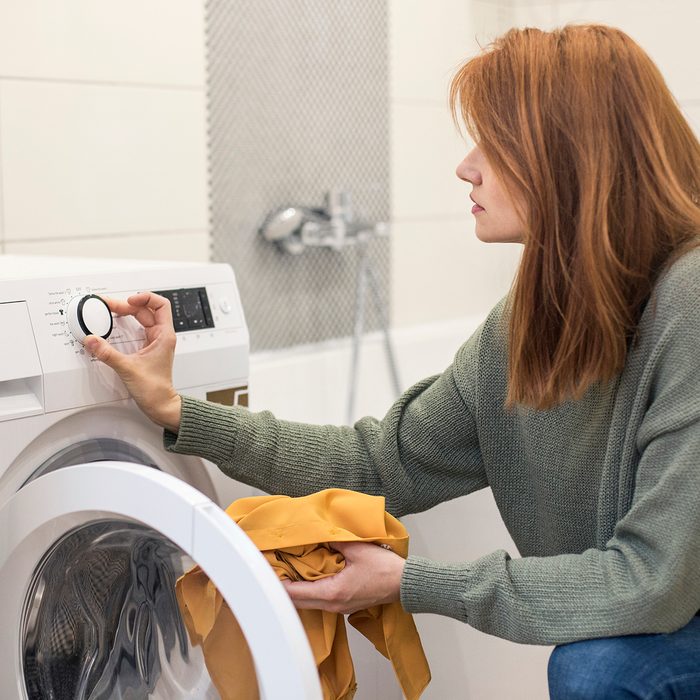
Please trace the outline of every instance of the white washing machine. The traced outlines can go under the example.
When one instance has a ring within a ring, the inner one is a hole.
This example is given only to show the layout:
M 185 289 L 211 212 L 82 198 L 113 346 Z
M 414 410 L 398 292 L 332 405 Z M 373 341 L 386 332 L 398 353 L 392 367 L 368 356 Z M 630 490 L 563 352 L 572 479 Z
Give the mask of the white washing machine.
M 178 339 L 174 369 L 174 384 L 181 393 L 214 400 L 226 397 L 240 403 L 247 397 L 248 335 L 232 270 L 228 265 L 0 256 L 0 620 L 0 698 L 72 700 L 217 698 L 199 649 L 190 645 L 174 596 L 175 579 L 195 562 L 207 572 L 239 620 L 255 662 L 261 696 L 267 698 L 321 698 L 318 677 L 303 628 L 285 591 L 260 553 L 219 507 L 252 492 L 203 460 L 164 452 L 161 431 L 138 411 L 115 374 L 85 352 L 77 339 L 91 322 L 112 324 L 96 294 L 124 298 L 140 290 L 160 291 L 171 298 Z M 143 331 L 133 318 L 115 318 L 108 340 L 127 353 L 141 348 Z

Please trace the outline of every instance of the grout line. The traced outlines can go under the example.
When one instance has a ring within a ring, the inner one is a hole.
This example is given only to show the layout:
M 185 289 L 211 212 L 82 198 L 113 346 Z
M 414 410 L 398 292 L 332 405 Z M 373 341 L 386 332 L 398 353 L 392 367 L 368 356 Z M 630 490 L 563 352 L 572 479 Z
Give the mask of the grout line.
M 207 241 L 208 261 L 213 262 L 215 258 L 214 221 L 213 179 L 212 175 L 213 169 L 212 113 L 211 72 L 212 58 L 209 39 L 212 13 L 211 3 L 205 1 L 202 28 L 202 46 L 204 54 L 204 85 L 205 133 L 204 137 L 206 162 L 207 225 L 206 229 Z
M 205 85 L 177 85 L 157 83 L 99 80 L 40 77 L 13 76 L 2 75 L 0 79 L 7 81 L 37 83 L 43 83 L 63 85 L 67 84 L 72 85 L 99 87 L 113 87 L 147 89 L 161 89 L 192 92 L 203 92 L 205 89 Z
M 186 234 L 191 235 L 207 233 L 206 227 L 193 229 L 177 229 L 150 231 L 113 232 L 107 233 L 63 236 L 41 237 L 33 237 L 9 238 L 4 241 L 8 243 L 43 243 L 64 242 L 107 239 L 114 238 L 134 238 L 148 235 L 163 236 L 177 234 Z

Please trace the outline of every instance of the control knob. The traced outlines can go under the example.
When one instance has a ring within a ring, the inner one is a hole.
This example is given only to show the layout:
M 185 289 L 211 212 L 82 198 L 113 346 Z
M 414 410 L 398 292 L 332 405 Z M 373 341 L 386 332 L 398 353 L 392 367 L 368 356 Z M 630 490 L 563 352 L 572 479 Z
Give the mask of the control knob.
M 113 320 L 111 312 L 105 301 L 98 296 L 93 294 L 71 298 L 66 311 L 70 332 L 82 344 L 87 335 L 97 335 L 105 339 L 111 334 L 113 327 Z

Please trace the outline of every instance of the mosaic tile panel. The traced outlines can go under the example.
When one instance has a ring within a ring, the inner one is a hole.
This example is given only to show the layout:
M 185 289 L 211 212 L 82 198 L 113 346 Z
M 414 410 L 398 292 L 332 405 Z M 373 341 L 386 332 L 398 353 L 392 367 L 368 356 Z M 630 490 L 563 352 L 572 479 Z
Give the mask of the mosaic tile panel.
M 207 42 L 212 260 L 229 262 L 235 270 L 250 331 L 252 350 L 273 349 L 351 335 L 353 327 L 354 292 L 358 255 L 352 248 L 338 252 L 326 249 L 308 250 L 296 257 L 281 252 L 257 233 L 268 212 L 282 205 L 322 206 L 325 191 L 338 187 L 350 191 L 357 217 L 374 222 L 389 219 L 389 112 L 387 0 L 345 0 L 333 3 L 326 0 L 207 0 Z M 388 300 L 389 239 L 372 242 L 370 254 L 376 267 L 384 300 Z M 366 329 L 376 328 L 379 320 L 373 309 L 367 308 Z

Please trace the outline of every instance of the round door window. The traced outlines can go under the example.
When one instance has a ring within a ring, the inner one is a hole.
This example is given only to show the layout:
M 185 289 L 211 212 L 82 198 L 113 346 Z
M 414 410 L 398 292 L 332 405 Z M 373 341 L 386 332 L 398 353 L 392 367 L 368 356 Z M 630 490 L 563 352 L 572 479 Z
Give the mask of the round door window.
M 21 635 L 25 685 L 28 699 L 91 700 L 161 698 L 169 700 L 219 697 L 209 678 L 200 649 L 191 645 L 181 618 L 175 594 L 175 580 L 192 565 L 192 560 L 160 533 L 135 523 L 116 520 L 100 520 L 80 527 L 63 536 L 47 553 L 34 574 L 25 603 Z
M 158 467 L 151 458 L 138 448 L 124 441 L 111 438 L 93 438 L 74 443 L 59 451 L 35 469 L 22 485 L 24 486 L 40 476 L 71 466 L 101 461 L 115 461 L 128 462 L 157 469 Z

